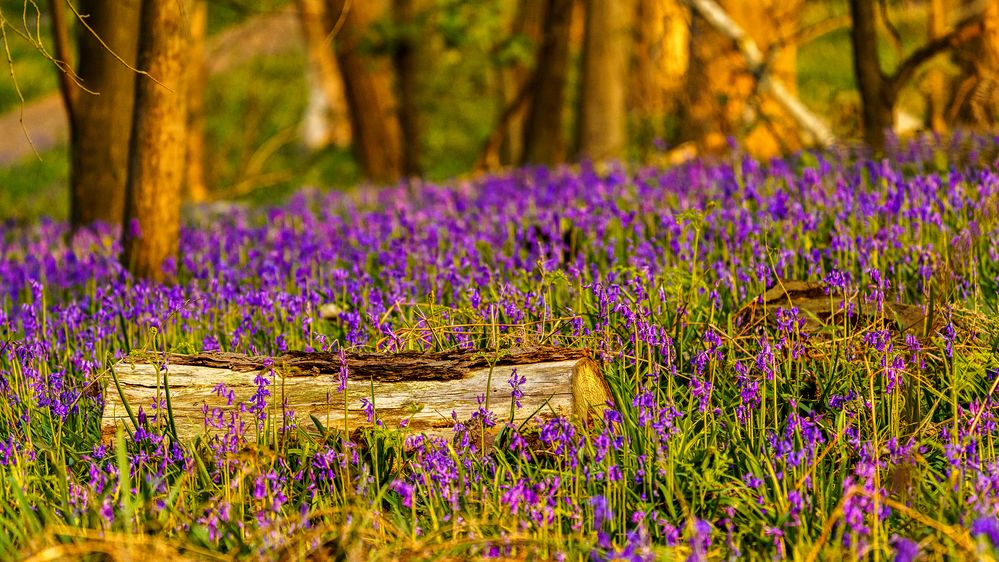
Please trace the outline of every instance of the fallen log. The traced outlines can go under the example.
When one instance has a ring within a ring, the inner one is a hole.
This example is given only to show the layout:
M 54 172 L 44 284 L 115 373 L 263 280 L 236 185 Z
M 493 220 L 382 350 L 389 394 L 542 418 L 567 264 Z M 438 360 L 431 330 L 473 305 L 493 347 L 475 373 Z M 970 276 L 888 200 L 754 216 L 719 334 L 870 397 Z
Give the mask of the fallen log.
M 962 341 L 973 339 L 976 334 L 989 333 L 994 325 L 983 314 L 952 306 L 942 307 L 933 305 L 932 298 L 927 306 L 897 302 L 891 295 L 885 299 L 879 312 L 875 302 L 869 302 L 856 289 L 844 292 L 817 281 L 783 280 L 762 294 L 752 299 L 733 313 L 732 322 L 741 335 L 752 334 L 766 323 L 771 329 L 777 328 L 777 310 L 796 308 L 803 323 L 799 331 L 814 338 L 827 339 L 841 332 L 844 325 L 850 325 L 851 331 L 872 326 L 881 326 L 902 337 L 913 336 L 925 344 L 938 335 L 949 321 Z
M 564 416 L 584 421 L 602 409 L 611 396 L 598 364 L 582 350 L 558 348 L 530 348 L 492 352 L 470 351 L 383 354 L 347 353 L 344 357 L 349 375 L 345 387 L 340 384 L 340 354 L 295 352 L 272 358 L 228 353 L 206 353 L 194 355 L 148 354 L 131 356 L 117 365 L 106 386 L 102 430 L 105 439 L 111 439 L 120 426 L 132 431 L 140 406 L 147 415 L 155 411 L 154 403 L 170 409 L 178 440 L 190 442 L 197 436 L 225 435 L 234 422 L 242 421 L 251 441 L 257 428 L 273 431 L 293 426 L 316 432 L 312 416 L 327 428 L 349 432 L 379 422 L 390 429 L 405 426 L 414 433 L 451 434 L 455 420 L 464 422 L 482 407 L 493 414 L 501 427 L 507 420 L 518 424 L 531 419 Z M 513 371 L 519 381 L 520 407 L 514 407 Z M 165 414 L 157 422 L 169 427 Z

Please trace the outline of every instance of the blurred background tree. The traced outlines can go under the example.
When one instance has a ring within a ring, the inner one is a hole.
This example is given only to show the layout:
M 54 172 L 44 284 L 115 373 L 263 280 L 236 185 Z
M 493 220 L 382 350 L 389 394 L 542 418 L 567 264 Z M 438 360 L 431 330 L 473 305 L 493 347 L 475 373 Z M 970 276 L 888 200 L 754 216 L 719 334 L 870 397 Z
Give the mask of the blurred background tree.
M 138 47 L 140 0 L 82 0 L 77 9 L 88 16 L 84 21 L 86 25 L 75 25 L 76 53 L 71 53 L 65 5 L 61 0 L 52 0 L 50 4 L 54 25 L 54 39 L 56 55 L 64 64 L 64 70 L 58 74 L 65 109 L 70 127 L 70 200 L 71 220 L 74 226 L 86 225 L 98 220 L 110 223 L 120 223 L 123 217 L 129 146 L 135 90 L 135 66 Z M 72 71 L 74 59 L 78 61 L 74 78 Z
M 187 202 L 230 200 L 275 201 L 306 185 L 347 188 L 365 179 L 380 185 L 414 177 L 432 181 L 524 163 L 554 165 L 592 158 L 667 164 L 737 148 L 762 158 L 814 146 L 835 137 L 839 143 L 865 142 L 880 152 L 887 130 L 902 135 L 963 129 L 994 130 L 999 100 L 996 71 L 999 58 L 999 0 L 620 0 L 372 0 L 205 0 L 201 2 L 166 2 L 181 9 L 185 31 L 186 144 L 181 192 Z M 44 214 L 70 218 L 78 227 L 95 220 L 118 223 L 124 220 L 128 154 L 135 90 L 139 0 L 49 0 L 0 0 L 0 21 L 15 77 L 0 88 L 0 204 L 7 217 L 26 219 Z

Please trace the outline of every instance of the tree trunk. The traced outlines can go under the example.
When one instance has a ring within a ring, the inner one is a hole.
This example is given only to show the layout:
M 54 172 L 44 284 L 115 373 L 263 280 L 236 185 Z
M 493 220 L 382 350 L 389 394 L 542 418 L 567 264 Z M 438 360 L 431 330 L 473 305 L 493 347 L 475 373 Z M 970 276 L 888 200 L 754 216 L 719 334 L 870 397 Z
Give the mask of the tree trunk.
M 577 131 L 577 157 L 596 160 L 619 159 L 624 158 L 627 147 L 627 125 L 626 94 L 630 69 L 632 40 L 630 36 L 635 7 L 631 0 L 586 0 L 586 9 L 581 78 L 579 85 L 579 121 Z
M 690 64 L 684 89 L 685 106 L 681 121 L 683 140 L 694 141 L 701 152 L 716 152 L 726 149 L 728 137 L 740 138 L 747 151 L 755 156 L 765 158 L 800 148 L 802 143 L 798 126 L 791 114 L 769 95 L 761 94 L 758 82 L 760 77 L 749 71 L 745 57 L 731 40 L 698 15 L 693 18 L 690 46 Z M 717 3 L 747 34 L 763 53 L 775 52 L 766 65 L 768 72 L 782 83 L 791 94 L 795 94 L 796 72 L 796 48 L 793 42 L 804 3 L 800 0 L 725 0 Z
M 572 20 L 573 0 L 548 0 L 544 26 L 544 35 L 535 70 L 534 91 L 523 133 L 523 163 L 529 163 L 553 165 L 564 161 L 565 156 L 563 126 L 564 95 L 569 69 L 569 39 Z
M 205 153 L 204 148 L 204 123 L 203 102 L 207 76 L 207 68 L 205 64 L 205 45 L 207 26 L 207 0 L 190 0 L 190 37 L 187 87 L 187 147 L 185 192 L 187 201 L 197 203 L 207 200 L 207 187 L 205 183 L 204 164 Z
M 398 181 L 403 171 L 403 140 L 393 88 L 392 68 L 388 61 L 365 51 L 365 41 L 370 38 L 374 24 L 385 11 L 385 2 L 328 0 L 328 15 L 336 22 L 341 16 L 345 19 L 335 41 L 335 49 L 344 83 L 350 116 L 356 156 L 366 177 L 378 183 L 393 183 Z
M 894 101 L 886 90 L 886 79 L 879 61 L 876 17 L 874 0 L 850 0 L 850 8 L 852 21 L 851 38 L 853 49 L 853 64 L 862 103 L 862 114 L 864 139 L 869 148 L 876 154 L 883 154 L 885 147 L 885 136 L 887 131 L 891 129 L 893 122 L 893 109 Z
M 687 10 L 676 0 L 639 0 L 637 8 L 636 37 L 634 67 L 630 79 L 628 106 L 637 118 L 638 131 L 637 140 L 643 150 L 648 150 L 654 138 L 664 138 L 667 133 L 664 121 L 675 112 L 678 92 L 681 88 L 689 64 L 689 19 Z
M 135 89 L 135 73 L 126 65 L 134 65 L 138 46 L 138 29 L 140 0 L 83 0 L 79 6 L 80 13 L 88 16 L 85 20 L 91 31 L 81 24 L 76 25 L 79 67 L 77 72 L 83 86 L 96 94 L 78 90 L 74 105 L 69 112 L 72 117 L 70 139 L 71 179 L 71 224 L 76 228 L 98 221 L 119 225 L 123 221 L 128 163 L 129 140 Z
M 133 276 L 159 282 L 172 278 L 172 270 L 164 267 L 165 261 L 175 257 L 178 250 L 181 188 L 185 177 L 186 137 L 186 66 L 189 61 L 189 21 L 184 2 L 165 1 L 145 1 L 141 10 L 139 68 L 150 74 L 137 80 L 128 172 L 128 187 L 126 195 L 126 219 L 123 231 L 123 265 Z
M 422 17 L 417 0 L 393 0 L 393 9 L 396 26 L 401 30 L 393 55 L 393 63 L 397 78 L 397 88 L 399 103 L 399 118 L 402 141 L 402 172 L 407 177 L 418 177 L 423 175 L 421 159 L 422 145 L 422 119 L 418 101 L 420 84 L 419 50 L 421 45 L 422 29 Z
M 951 120 L 960 126 L 981 132 L 993 130 L 999 116 L 999 0 L 986 0 L 982 17 L 984 26 L 981 35 L 955 50 L 954 61 L 961 71 L 954 83 L 948 111 Z M 973 9 L 981 5 L 980 0 L 965 0 L 964 4 L 967 9 Z
M 946 112 L 945 108 L 947 99 L 946 88 L 946 77 L 942 68 L 935 68 L 930 70 L 927 77 L 927 109 L 925 123 L 929 129 L 936 133 L 944 133 L 947 128 L 945 116 Z M 931 41 L 944 35 L 946 30 L 946 19 L 945 0 L 930 0 L 927 21 L 928 40 Z
M 310 86 L 310 98 L 303 122 L 303 135 L 306 146 L 314 150 L 330 145 L 346 148 L 351 142 L 350 120 L 344 88 L 344 81 L 332 48 L 332 27 L 336 22 L 327 14 L 324 0 L 297 0 L 296 4 L 308 57 L 307 75 Z
M 530 78 L 533 67 L 539 58 L 540 46 L 544 31 L 546 2 L 535 0 L 519 0 L 511 34 L 516 41 L 522 41 L 530 44 L 533 55 L 529 61 L 517 61 L 510 67 L 502 71 L 501 90 L 502 108 L 508 107 L 517 100 L 517 96 Z M 531 99 L 525 99 L 522 108 L 509 118 L 503 132 L 503 142 L 500 148 L 500 161 L 505 164 L 513 164 L 520 161 L 523 153 L 524 125 Z

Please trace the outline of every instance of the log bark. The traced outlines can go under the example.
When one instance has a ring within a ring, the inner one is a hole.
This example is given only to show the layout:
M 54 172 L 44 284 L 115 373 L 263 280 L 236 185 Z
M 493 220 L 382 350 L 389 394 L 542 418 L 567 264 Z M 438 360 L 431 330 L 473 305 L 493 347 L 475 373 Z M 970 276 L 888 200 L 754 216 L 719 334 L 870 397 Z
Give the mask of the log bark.
M 743 334 L 753 333 L 757 327 L 765 323 L 776 327 L 776 312 L 780 309 L 798 308 L 799 316 L 805 321 L 800 332 L 814 336 L 822 336 L 829 330 L 841 329 L 845 321 L 852 326 L 865 326 L 876 321 L 883 315 L 884 320 L 899 333 L 924 339 L 935 333 L 943 327 L 942 318 L 921 306 L 885 300 L 882 313 L 876 311 L 873 304 L 865 302 L 861 295 L 855 291 L 844 293 L 832 290 L 822 282 L 787 280 L 778 284 L 740 308 L 733 316 L 733 322 Z M 854 309 L 849 318 L 844 318 L 848 307 Z
M 170 354 L 133 357 L 116 365 L 114 378 L 106 385 L 102 435 L 112 437 L 119 427 L 134 428 L 133 417 L 141 406 L 149 414 L 152 404 L 166 401 L 167 391 L 178 438 L 187 442 L 199 436 L 225 435 L 226 429 L 214 422 L 241 413 L 252 441 L 258 413 L 280 427 L 291 418 L 299 428 L 312 432 L 319 431 L 310 417 L 314 416 L 327 428 L 350 432 L 380 421 L 386 428 L 397 428 L 404 423 L 412 432 L 451 435 L 455 419 L 464 422 L 483 406 L 495 414 L 500 428 L 506 422 L 521 423 L 535 417 L 546 418 L 559 415 L 585 421 L 598 414 L 612 398 L 598 364 L 581 350 L 544 348 L 506 350 L 498 356 L 491 352 L 371 354 L 346 354 L 349 376 L 344 392 L 338 392 L 340 360 L 336 353 L 292 353 L 273 358 L 273 369 L 264 367 L 266 358 L 222 353 L 187 356 Z M 269 395 L 265 408 L 247 413 L 247 407 L 263 379 Z M 524 378 L 520 408 L 513 408 L 511 374 Z M 364 400 L 374 403 L 375 420 L 369 420 L 364 409 Z M 488 402 L 479 403 L 488 394 Z

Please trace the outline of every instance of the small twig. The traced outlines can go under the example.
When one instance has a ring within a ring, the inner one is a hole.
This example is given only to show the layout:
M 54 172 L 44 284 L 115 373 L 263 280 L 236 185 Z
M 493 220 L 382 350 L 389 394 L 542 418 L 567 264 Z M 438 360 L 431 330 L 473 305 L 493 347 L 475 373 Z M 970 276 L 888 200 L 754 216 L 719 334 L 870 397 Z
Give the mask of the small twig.
M 899 59 L 903 59 L 903 46 L 901 34 L 892 22 L 889 16 L 888 7 L 886 0 L 878 0 L 881 19 L 883 24 L 889 35 L 893 47 Z
M 88 30 L 104 49 L 123 65 L 130 70 L 138 74 L 146 76 L 158 85 L 163 87 L 173 94 L 173 90 L 145 71 L 137 68 L 133 66 L 111 49 L 86 21 L 86 19 L 77 9 L 72 2 L 72 0 L 65 0 L 66 3 L 77 18 L 81 25 Z
M 344 25 L 349 12 L 352 6 L 352 0 L 346 0 L 332 29 L 324 40 L 324 44 L 327 46 L 331 45 L 333 40 Z
M 73 124 L 75 110 L 79 92 L 76 82 L 71 76 L 74 66 L 71 55 L 68 27 L 63 6 L 62 0 L 50 0 L 50 6 L 56 57 L 54 61 L 59 69 L 59 85 L 69 123 Z
M 7 26 L 7 22 L 1 9 L 0 11 L 0 35 L 6 55 L 7 61 L 9 68 L 9 75 L 13 84 L 16 93 L 20 101 L 19 110 L 19 121 L 21 129 L 33 152 L 40 161 L 41 157 L 31 138 L 24 121 L 24 109 L 25 101 L 16 79 L 12 57 L 6 32 Z

